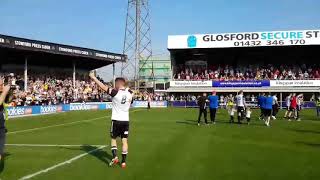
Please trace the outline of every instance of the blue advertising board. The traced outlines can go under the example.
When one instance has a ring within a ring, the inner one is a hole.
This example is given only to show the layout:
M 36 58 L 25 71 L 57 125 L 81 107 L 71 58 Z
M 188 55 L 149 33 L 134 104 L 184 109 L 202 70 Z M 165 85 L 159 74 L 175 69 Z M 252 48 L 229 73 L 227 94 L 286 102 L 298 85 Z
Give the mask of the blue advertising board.
M 110 102 L 90 102 L 86 103 L 79 103 L 63 104 L 59 105 L 37 106 L 25 106 L 11 107 L 7 108 L 9 117 L 14 117 L 32 115 L 37 115 L 54 113 L 71 111 L 90 110 L 100 110 L 111 109 L 112 107 L 112 103 Z M 155 101 L 151 102 L 151 107 L 167 107 L 168 105 L 167 101 Z M 133 108 L 136 108 L 147 107 L 148 102 L 146 101 L 134 101 L 132 105 Z
M 6 110 L 8 110 L 8 114 L 10 117 L 19 116 L 33 115 L 46 114 L 62 112 L 80 110 L 97 110 L 110 109 L 112 108 L 110 102 L 96 102 L 92 103 L 78 103 L 64 104 L 58 105 L 38 106 L 26 106 L 10 107 Z
M 69 105 L 51 105 L 49 106 L 26 106 L 14 107 L 10 107 L 6 110 L 8 110 L 8 115 L 11 116 L 21 116 L 30 115 L 43 114 L 47 114 L 61 112 L 70 110 Z
M 270 81 L 268 80 L 257 80 L 249 81 L 243 80 L 245 81 L 213 81 L 212 83 L 212 87 L 270 87 Z

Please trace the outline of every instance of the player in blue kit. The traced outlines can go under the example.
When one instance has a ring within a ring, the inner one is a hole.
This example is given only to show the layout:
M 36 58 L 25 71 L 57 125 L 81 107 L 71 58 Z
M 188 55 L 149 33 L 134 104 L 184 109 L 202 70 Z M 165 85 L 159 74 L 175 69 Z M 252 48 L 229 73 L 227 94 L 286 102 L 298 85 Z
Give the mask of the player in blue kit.
M 212 95 L 208 96 L 210 97 L 208 98 L 210 103 L 209 102 L 210 113 L 211 123 L 215 124 L 216 113 L 219 105 L 218 95 L 217 97 L 215 90 L 214 92 L 213 90 Z
M 271 93 L 269 93 L 267 97 L 265 97 L 264 111 L 265 123 L 268 126 L 270 126 L 270 121 L 272 114 L 273 96 L 272 98 Z

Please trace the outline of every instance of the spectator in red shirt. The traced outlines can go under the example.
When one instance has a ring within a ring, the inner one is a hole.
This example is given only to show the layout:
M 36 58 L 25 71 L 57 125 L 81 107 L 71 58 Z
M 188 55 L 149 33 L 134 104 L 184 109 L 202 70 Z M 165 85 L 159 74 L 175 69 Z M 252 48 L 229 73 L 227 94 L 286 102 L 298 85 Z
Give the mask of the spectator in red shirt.
M 290 111 L 288 116 L 288 120 L 291 121 L 292 114 L 292 112 L 295 119 L 297 116 L 297 98 L 295 93 L 294 92 L 291 98 L 290 107 L 289 111 Z

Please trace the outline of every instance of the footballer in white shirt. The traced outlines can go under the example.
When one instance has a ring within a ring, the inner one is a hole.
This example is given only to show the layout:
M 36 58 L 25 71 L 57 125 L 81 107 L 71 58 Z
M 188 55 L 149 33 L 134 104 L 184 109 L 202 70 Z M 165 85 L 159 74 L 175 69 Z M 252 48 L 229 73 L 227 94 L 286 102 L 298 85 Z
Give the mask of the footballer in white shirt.
M 243 93 L 243 91 L 241 90 L 236 97 L 236 102 L 238 117 L 238 122 L 240 125 L 245 115 L 245 111 L 246 105 L 245 99 Z
M 290 110 L 291 100 L 292 94 L 289 94 L 286 98 L 286 100 L 285 98 L 287 108 L 285 113 L 284 118 L 287 118 Z
M 276 120 L 276 116 L 278 112 L 279 106 L 278 99 L 276 94 L 275 94 L 271 97 L 273 98 L 272 107 L 272 114 L 271 118 L 274 120 Z
M 92 71 L 89 76 L 98 86 L 109 94 L 112 98 L 112 115 L 111 119 L 112 121 L 110 133 L 111 135 L 111 149 L 113 157 L 109 165 L 112 166 L 118 164 L 119 160 L 117 154 L 117 144 L 116 140 L 119 136 L 122 141 L 122 156 L 121 167 L 124 168 L 126 167 L 126 159 L 128 152 L 128 147 L 129 125 L 129 111 L 132 101 L 133 97 L 133 93 L 130 89 L 125 87 L 126 82 L 124 78 L 116 78 L 115 83 L 115 89 L 111 88 L 99 81 L 95 76 Z

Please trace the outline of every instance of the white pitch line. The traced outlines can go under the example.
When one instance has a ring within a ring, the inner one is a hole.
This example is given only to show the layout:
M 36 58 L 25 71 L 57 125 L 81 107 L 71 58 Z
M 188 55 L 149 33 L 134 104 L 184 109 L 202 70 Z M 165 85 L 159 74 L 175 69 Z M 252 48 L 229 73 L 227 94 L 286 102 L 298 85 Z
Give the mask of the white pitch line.
M 101 117 L 90 119 L 78 121 L 68 123 L 64 123 L 55 125 L 48 126 L 36 128 L 34 128 L 22 130 L 10 132 L 7 133 L 7 135 L 12 134 L 16 134 L 21 133 L 34 131 L 39 130 L 51 128 L 56 127 L 66 126 L 75 124 L 79 124 L 85 122 L 89 122 L 105 118 L 112 117 L 110 116 L 104 116 L 102 117 Z M 137 111 L 141 111 L 141 109 L 137 109 L 139 110 L 133 110 L 132 113 Z
M 54 125 L 48 126 L 36 128 L 26 129 L 27 130 L 22 130 L 10 132 L 6 133 L 9 134 L 16 134 L 24 132 L 28 132 L 32 131 L 45 129 L 55 127 L 65 126 L 69 125 L 78 124 L 80 123 L 93 121 L 98 120 L 103 118 L 107 118 L 111 116 L 104 116 L 102 117 L 96 118 L 84 120 L 67 123 L 65 123 Z
M 46 173 L 55 169 L 59 167 L 63 166 L 67 164 L 71 164 L 73 162 L 89 154 L 91 154 L 108 146 L 101 146 L 97 148 L 88 152 L 81 154 L 75 157 L 68 160 L 55 165 L 45 169 L 39 171 L 32 174 L 31 174 L 24 176 L 18 180 L 25 180 L 30 179 L 41 174 Z
M 21 147 L 78 147 L 87 146 L 91 146 L 100 147 L 105 145 L 92 145 L 88 144 L 78 145 L 65 144 L 61 145 L 57 144 L 6 144 L 5 146 Z

